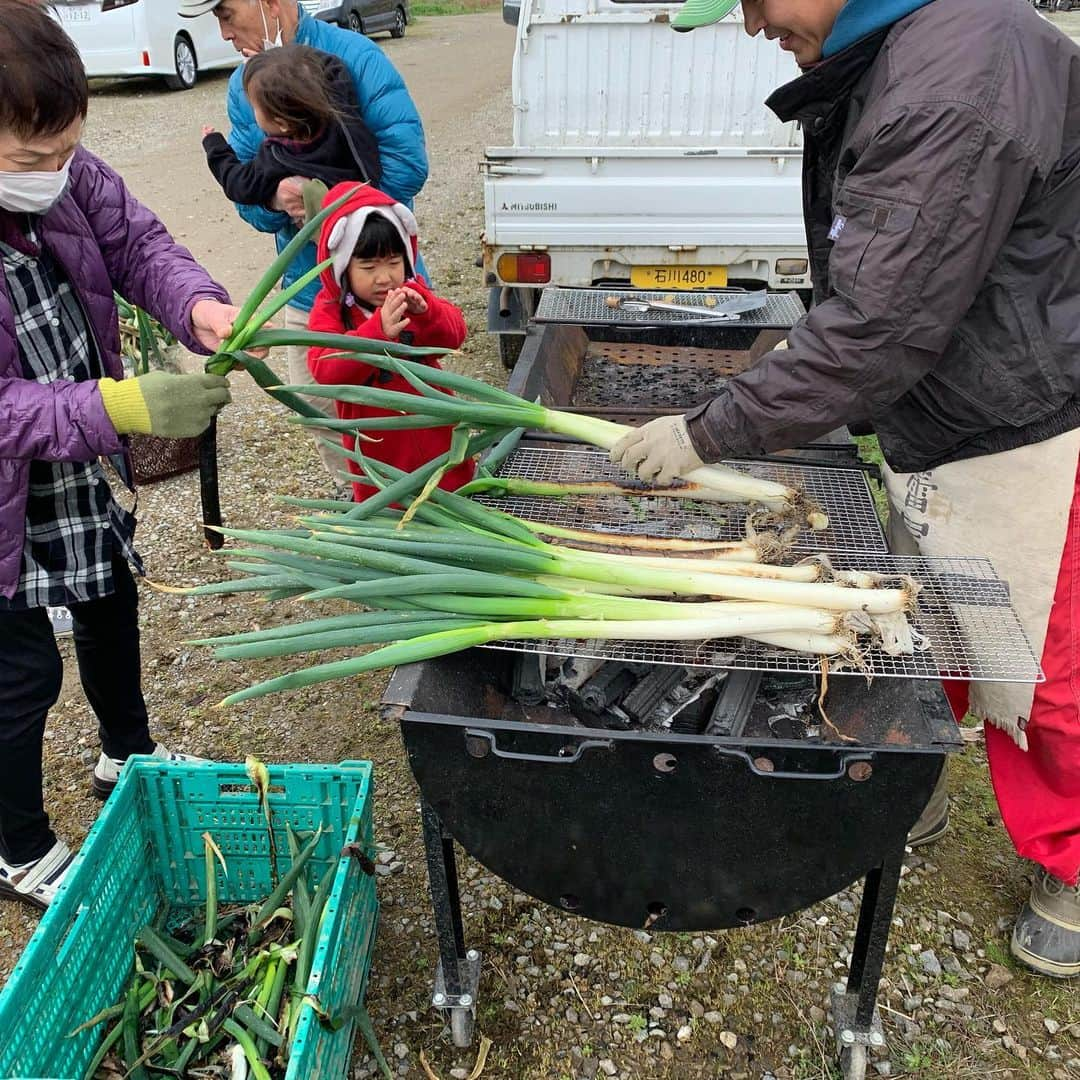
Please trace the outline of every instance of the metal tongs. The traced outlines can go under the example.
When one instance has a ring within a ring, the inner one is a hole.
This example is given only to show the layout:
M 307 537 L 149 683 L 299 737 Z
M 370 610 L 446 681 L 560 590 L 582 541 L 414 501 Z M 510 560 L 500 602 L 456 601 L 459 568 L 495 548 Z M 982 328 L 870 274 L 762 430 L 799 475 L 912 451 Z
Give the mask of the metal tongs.
M 717 299 L 717 307 L 684 305 L 662 301 L 620 297 L 619 308 L 625 311 L 644 314 L 653 311 L 679 312 L 695 316 L 702 319 L 721 321 L 736 321 L 740 313 L 756 310 L 765 306 L 767 302 L 767 292 L 762 290 L 753 293 L 725 294 Z

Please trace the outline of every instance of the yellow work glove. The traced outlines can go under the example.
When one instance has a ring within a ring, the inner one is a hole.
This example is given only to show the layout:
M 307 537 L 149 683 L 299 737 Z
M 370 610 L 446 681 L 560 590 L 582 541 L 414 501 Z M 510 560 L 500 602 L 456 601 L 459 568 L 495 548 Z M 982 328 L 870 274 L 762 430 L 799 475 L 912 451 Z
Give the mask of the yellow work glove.
M 639 477 L 642 481 L 659 486 L 668 486 L 675 480 L 705 465 L 692 444 L 685 416 L 680 415 L 657 418 L 627 434 L 612 447 L 609 456 L 611 461 Z
M 227 381 L 224 377 L 208 374 L 179 374 L 156 371 L 121 381 L 105 378 L 99 380 L 99 387 L 105 409 L 118 434 L 150 434 L 168 438 L 194 437 L 202 433 L 209 425 L 211 420 L 231 399 Z

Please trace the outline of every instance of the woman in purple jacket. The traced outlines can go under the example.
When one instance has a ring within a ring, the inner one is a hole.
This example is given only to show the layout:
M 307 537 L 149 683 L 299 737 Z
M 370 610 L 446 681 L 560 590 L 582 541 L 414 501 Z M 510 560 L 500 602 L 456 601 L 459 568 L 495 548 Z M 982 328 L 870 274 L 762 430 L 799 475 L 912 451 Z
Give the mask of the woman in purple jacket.
M 114 499 L 98 459 L 113 454 L 125 474 L 125 436 L 134 432 L 174 437 L 197 436 L 230 398 L 225 378 L 156 372 L 123 381 L 113 289 L 150 312 L 190 348 L 207 354 L 229 335 L 235 312 L 226 293 L 129 193 L 118 175 L 78 145 L 89 102 L 86 77 L 77 49 L 42 7 L 19 0 L 0 1 L 0 659 L 0 894 L 46 908 L 73 859 L 70 850 L 52 832 L 43 803 L 41 754 L 46 715 L 61 693 L 62 667 L 46 608 L 63 604 L 71 610 L 81 682 L 100 725 L 102 752 L 92 774 L 93 791 L 104 797 L 114 787 L 124 760 L 136 752 L 175 757 L 152 739 L 141 689 L 136 587 L 128 563 L 142 569 L 132 544 L 135 521 Z

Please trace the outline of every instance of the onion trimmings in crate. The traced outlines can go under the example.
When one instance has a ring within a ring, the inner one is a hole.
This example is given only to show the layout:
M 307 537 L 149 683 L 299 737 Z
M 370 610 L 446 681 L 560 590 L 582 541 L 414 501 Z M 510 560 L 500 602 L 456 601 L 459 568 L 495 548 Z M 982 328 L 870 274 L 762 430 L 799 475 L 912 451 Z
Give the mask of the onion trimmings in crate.
M 271 777 L 264 763 L 249 756 L 245 764 L 265 817 L 271 891 L 260 903 L 218 906 L 218 862 L 223 878 L 230 874 L 226 859 L 210 832 L 203 833 L 206 902 L 200 911 L 162 913 L 171 917 L 167 930 L 163 918 L 134 932 L 135 967 L 118 1002 L 84 1021 L 71 1035 L 103 1025 L 103 1037 L 83 1074 L 85 1080 L 148 1080 L 151 1074 L 272 1080 L 286 1076 L 304 1010 L 309 1008 L 331 1029 L 355 1018 L 384 1077 L 392 1078 L 364 1004 L 349 1006 L 341 1017 L 330 1017 L 308 988 L 320 930 L 338 864 L 332 861 L 319 880 L 309 880 L 307 867 L 324 832 L 321 825 L 312 833 L 298 833 L 285 823 L 290 863 L 281 875 L 268 795 Z
M 243 578 L 179 590 L 194 595 L 254 592 L 276 600 L 339 600 L 367 610 L 195 642 L 213 647 L 219 660 L 238 660 L 297 655 L 392 642 L 364 655 L 310 666 L 256 684 L 227 697 L 224 704 L 430 658 L 497 641 L 547 639 L 674 640 L 695 641 L 742 636 L 778 647 L 835 658 L 837 663 L 858 667 L 868 649 L 907 655 L 925 646 L 908 621 L 919 587 L 910 577 L 834 570 L 823 557 L 786 567 L 727 559 L 627 554 L 551 545 L 512 515 L 490 511 L 459 495 L 428 486 L 406 512 L 395 510 L 386 501 L 417 485 L 416 477 L 356 454 L 372 484 L 385 490 L 353 508 L 334 501 L 285 499 L 305 511 L 290 530 L 221 530 L 242 546 L 220 551 Z

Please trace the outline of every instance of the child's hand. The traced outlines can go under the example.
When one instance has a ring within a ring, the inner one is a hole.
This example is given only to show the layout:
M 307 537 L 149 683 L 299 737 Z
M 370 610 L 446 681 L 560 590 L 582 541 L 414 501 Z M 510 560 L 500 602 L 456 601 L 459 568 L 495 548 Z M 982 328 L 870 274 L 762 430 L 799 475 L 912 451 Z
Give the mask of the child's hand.
M 201 131 L 202 137 L 204 138 L 209 135 L 216 133 L 216 129 L 210 125 L 203 125 Z
M 407 316 L 408 310 L 408 300 L 405 289 L 394 289 L 389 291 L 380 311 L 381 323 L 384 335 L 389 339 L 397 339 L 401 333 L 411 324 Z
M 405 295 L 408 314 L 417 315 L 426 313 L 428 309 L 427 303 L 423 296 L 415 290 L 403 285 L 400 291 Z

